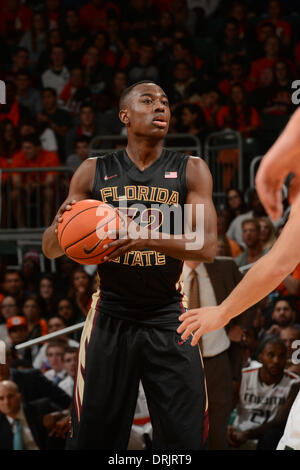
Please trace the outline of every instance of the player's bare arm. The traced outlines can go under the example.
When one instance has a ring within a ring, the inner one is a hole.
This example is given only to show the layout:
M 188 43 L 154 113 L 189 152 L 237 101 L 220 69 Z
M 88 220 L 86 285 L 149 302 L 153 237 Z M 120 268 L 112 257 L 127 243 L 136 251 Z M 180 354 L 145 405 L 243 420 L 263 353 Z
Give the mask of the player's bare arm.
M 193 338 L 191 342 L 193 346 L 197 345 L 199 339 L 203 334 L 220 328 L 224 326 L 233 318 L 248 309 L 248 308 L 262 299 L 278 286 L 286 276 L 294 270 L 299 261 L 295 254 L 300 252 L 300 226 L 299 222 L 300 206 L 300 194 L 292 207 L 289 219 L 277 241 L 269 252 L 258 260 L 227 298 L 218 307 L 208 307 L 190 310 L 179 317 L 182 323 L 178 329 L 178 333 L 182 333 L 182 339 L 184 340 L 193 334 Z
M 91 158 L 84 161 L 74 174 L 71 181 L 68 195 L 66 199 L 60 207 L 50 227 L 47 228 L 43 235 L 42 244 L 43 253 L 49 258 L 56 258 L 63 255 L 64 253 L 58 242 L 57 233 L 57 226 L 61 221 L 63 212 L 70 209 L 75 202 L 85 199 L 90 198 L 92 194 L 92 187 L 94 179 L 96 160 Z
M 177 259 L 193 260 L 205 262 L 209 262 L 213 260 L 216 254 L 217 244 L 217 223 L 215 207 L 212 201 L 212 178 L 209 170 L 206 164 L 202 159 L 195 157 L 190 157 L 187 166 L 186 174 L 187 180 L 187 192 L 186 204 L 194 208 L 191 212 L 191 219 L 188 223 L 196 234 L 194 239 L 183 236 L 179 239 L 174 236 L 170 235 L 168 239 L 164 238 L 162 233 L 153 234 L 150 229 L 145 236 L 145 230 L 141 231 L 144 234 L 140 238 L 134 239 L 130 238 L 130 222 L 128 229 L 128 236 L 124 239 L 120 238 L 108 244 L 107 247 L 115 246 L 116 248 L 112 254 L 104 258 L 105 262 L 123 255 L 128 251 L 141 250 L 146 248 L 160 252 Z M 204 206 L 204 228 L 199 226 L 196 219 L 197 215 L 195 208 L 201 204 Z M 196 237 L 200 235 L 200 230 L 204 230 L 204 244 L 198 249 L 195 241 Z M 190 248 L 194 244 L 195 248 Z
M 300 108 L 293 115 L 282 133 L 266 154 L 261 163 L 256 176 L 256 186 L 260 199 L 269 215 L 273 220 L 277 220 L 282 214 L 283 209 L 282 202 L 282 195 L 281 191 L 285 180 L 289 173 L 294 173 L 295 176 L 292 183 L 291 190 L 289 195 L 292 203 L 294 201 L 300 186 L 300 168 L 299 161 L 300 135 L 299 129 L 300 127 Z

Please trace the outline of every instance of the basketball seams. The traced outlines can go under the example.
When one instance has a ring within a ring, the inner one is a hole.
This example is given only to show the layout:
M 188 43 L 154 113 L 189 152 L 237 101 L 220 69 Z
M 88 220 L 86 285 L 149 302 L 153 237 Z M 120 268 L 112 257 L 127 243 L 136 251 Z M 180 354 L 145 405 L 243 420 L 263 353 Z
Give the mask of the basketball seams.
M 60 237 L 59 244 L 61 244 L 62 237 L 65 230 L 69 223 L 76 217 L 82 213 L 89 210 L 94 209 L 99 207 L 99 205 L 96 205 L 94 206 L 82 209 L 81 211 L 72 216 L 68 222 L 67 222 L 62 230 L 61 236 Z M 91 233 L 93 233 L 92 231 Z

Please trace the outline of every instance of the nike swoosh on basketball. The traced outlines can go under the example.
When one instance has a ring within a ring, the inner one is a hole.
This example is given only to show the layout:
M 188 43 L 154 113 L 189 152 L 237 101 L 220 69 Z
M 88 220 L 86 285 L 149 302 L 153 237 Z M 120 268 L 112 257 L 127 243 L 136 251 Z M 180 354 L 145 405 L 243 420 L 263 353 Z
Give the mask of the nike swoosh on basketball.
M 90 254 L 91 253 L 98 247 L 102 240 L 98 240 L 100 241 L 96 242 L 96 244 L 90 248 L 87 248 L 86 245 L 84 246 L 83 250 L 86 254 Z
M 113 174 L 115 175 L 107 176 L 108 175 L 104 176 L 104 180 L 106 181 L 110 179 L 114 178 L 118 176 L 118 174 Z

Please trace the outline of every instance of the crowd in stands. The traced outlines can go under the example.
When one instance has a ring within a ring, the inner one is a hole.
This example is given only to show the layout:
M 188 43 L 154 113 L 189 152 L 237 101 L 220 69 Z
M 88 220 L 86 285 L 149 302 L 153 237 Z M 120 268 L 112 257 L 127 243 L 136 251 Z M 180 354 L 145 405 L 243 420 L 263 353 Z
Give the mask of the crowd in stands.
M 118 101 L 123 89 L 136 81 L 148 79 L 159 83 L 167 93 L 172 111 L 170 133 L 189 133 L 203 141 L 208 133 L 228 128 L 240 132 L 245 142 L 252 138 L 257 145 L 250 159 L 266 149 L 275 139 L 295 107 L 292 101 L 292 83 L 300 72 L 300 17 L 296 0 L 192 2 L 188 0 L 141 1 L 67 0 L 0 0 L 1 11 L 0 26 L 0 78 L 6 83 L 6 104 L 0 104 L 0 168 L 8 168 L 67 165 L 73 173 L 88 156 L 93 137 L 108 135 L 126 135 L 118 117 Z M 64 446 L 81 330 L 27 349 L 15 349 L 18 344 L 81 322 L 87 315 L 97 284 L 96 269 L 85 269 L 64 256 L 56 261 L 56 273 L 42 272 L 38 252 L 32 249 L 25 254 L 20 268 L 10 268 L 11 258 L 3 257 L 0 264 L 0 339 L 7 345 L 7 365 L 0 367 L 0 449 L 17 448 L 18 422 L 3 419 L 10 415 L 9 406 L 14 407 L 27 430 L 24 449 L 56 449 Z M 294 342 L 300 339 L 300 264 L 269 296 L 256 306 L 248 325 L 227 329 L 228 341 L 242 352 L 240 365 L 231 354 L 233 398 L 227 439 L 229 447 L 274 449 L 283 431 L 289 409 L 299 388 L 300 368 L 295 358 Z M 269 220 L 255 191 L 228 187 L 224 189 L 224 203 L 218 207 L 218 257 L 231 258 L 242 273 L 273 246 L 289 216 L 289 204 L 286 196 L 284 217 L 275 225 Z M 43 222 L 47 225 L 53 215 L 55 173 L 49 172 L 38 180 L 35 174 L 14 173 L 11 179 L 10 195 L 15 227 L 26 227 L 24 190 L 41 189 Z M 257 394 L 251 398 L 244 392 L 250 380 Z M 2 190 L 9 181 L 5 172 L 2 176 Z M 2 208 L 8 203 L 3 191 Z

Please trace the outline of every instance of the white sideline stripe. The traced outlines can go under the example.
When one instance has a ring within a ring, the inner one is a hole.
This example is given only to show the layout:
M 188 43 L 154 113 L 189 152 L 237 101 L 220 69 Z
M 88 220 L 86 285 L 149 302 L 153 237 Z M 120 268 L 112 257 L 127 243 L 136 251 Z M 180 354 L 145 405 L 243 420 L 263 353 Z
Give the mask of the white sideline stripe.
M 15 347 L 16 350 L 24 349 L 48 340 L 53 338 L 58 337 L 64 334 L 72 332 L 80 329 L 83 328 L 85 322 L 82 322 L 65 328 L 43 336 L 41 336 L 17 345 Z

